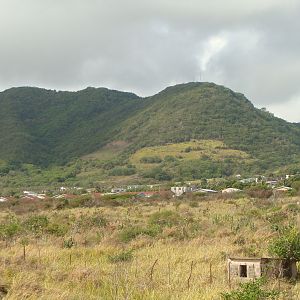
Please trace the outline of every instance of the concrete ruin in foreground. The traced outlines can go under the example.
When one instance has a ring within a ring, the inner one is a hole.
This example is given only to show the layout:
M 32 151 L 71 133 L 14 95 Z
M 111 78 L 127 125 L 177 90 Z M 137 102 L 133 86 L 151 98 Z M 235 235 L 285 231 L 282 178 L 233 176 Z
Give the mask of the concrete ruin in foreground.
M 270 278 L 283 278 L 296 279 L 297 275 L 297 269 L 296 262 L 291 260 L 272 258 L 228 258 L 228 275 L 229 279 L 239 279 L 243 280 L 252 279 L 263 277 Z

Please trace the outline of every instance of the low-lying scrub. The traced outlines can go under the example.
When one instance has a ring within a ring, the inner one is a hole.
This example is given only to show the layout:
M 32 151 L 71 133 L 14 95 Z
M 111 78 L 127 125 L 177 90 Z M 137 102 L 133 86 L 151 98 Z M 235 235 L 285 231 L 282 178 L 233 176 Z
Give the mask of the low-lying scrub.
M 104 197 L 93 207 L 86 206 L 84 202 L 94 199 L 81 198 L 79 207 L 69 199 L 69 204 L 57 210 L 55 205 L 63 200 L 57 198 L 50 208 L 37 203 L 39 210 L 32 212 L 20 212 L 17 206 L 0 212 L 0 265 L 1 283 L 6 287 L 7 299 L 21 299 L 25 297 L 32 299 L 174 299 L 225 299 L 252 300 L 262 292 L 271 292 L 270 286 L 279 283 L 272 281 L 261 285 L 239 286 L 238 282 L 233 281 L 229 284 L 226 271 L 226 259 L 231 256 L 243 257 L 288 256 L 293 249 L 293 258 L 299 258 L 299 219 L 297 215 L 299 198 L 279 198 L 271 200 L 242 197 L 237 199 L 222 199 L 205 197 L 200 200 L 184 196 L 180 199 L 165 200 L 165 198 L 136 200 Z M 280 280 L 280 297 L 289 296 L 285 299 L 297 300 L 300 296 L 300 283 Z M 253 298 L 235 298 L 245 294 L 245 290 L 254 291 Z M 109 201 L 117 201 L 119 205 L 113 206 Z

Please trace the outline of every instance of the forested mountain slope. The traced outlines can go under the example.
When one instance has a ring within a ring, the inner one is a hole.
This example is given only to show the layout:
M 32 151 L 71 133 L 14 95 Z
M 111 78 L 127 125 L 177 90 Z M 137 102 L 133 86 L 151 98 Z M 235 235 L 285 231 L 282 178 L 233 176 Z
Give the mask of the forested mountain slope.
M 0 93 L 0 160 L 9 161 L 17 161 L 47 166 L 51 164 L 62 164 L 73 159 L 100 149 L 107 144 L 114 141 L 128 141 L 129 147 L 126 151 L 132 152 L 143 147 L 188 141 L 192 139 L 212 139 L 224 141 L 225 145 L 231 148 L 245 151 L 257 159 L 263 169 L 269 164 L 282 165 L 298 161 L 300 150 L 300 129 L 299 124 L 293 124 L 280 119 L 265 111 L 257 109 L 242 94 L 236 93 L 227 88 L 210 83 L 188 83 L 170 87 L 151 97 L 141 98 L 133 94 L 100 88 L 89 88 L 76 92 L 65 92 L 26 87 L 20 88 L 13 88 Z
M 133 114 L 143 104 L 135 94 L 114 91 L 102 88 L 98 89 L 90 88 L 77 92 L 59 92 L 35 88 L 13 88 L 0 94 L 0 156 L 2 160 L 15 160 L 29 163 L 45 165 L 52 163 L 62 163 L 91 152 L 105 145 L 108 140 L 119 131 L 118 124 Z
M 227 146 L 248 152 L 256 158 L 260 159 L 259 163 L 263 165 L 272 163 L 277 164 L 291 163 L 299 158 L 300 150 L 300 131 L 298 127 L 281 119 L 274 117 L 271 113 L 255 108 L 252 103 L 241 94 L 235 93 L 227 88 L 210 83 L 190 83 L 170 87 L 158 94 L 145 100 L 147 104 L 143 110 L 126 121 L 121 135 L 131 142 L 137 148 L 152 145 L 181 142 L 193 139 L 215 139 L 224 141 Z

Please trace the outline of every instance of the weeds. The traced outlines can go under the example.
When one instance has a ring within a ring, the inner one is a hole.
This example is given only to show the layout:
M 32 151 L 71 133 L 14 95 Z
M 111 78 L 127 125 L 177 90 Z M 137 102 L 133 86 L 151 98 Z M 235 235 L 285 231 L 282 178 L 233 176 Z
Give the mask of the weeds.
M 127 250 L 129 251 L 122 251 L 118 253 L 113 255 L 109 255 L 108 258 L 109 262 L 114 263 L 124 262 L 128 262 L 132 260 L 133 258 L 133 251 L 131 250 Z

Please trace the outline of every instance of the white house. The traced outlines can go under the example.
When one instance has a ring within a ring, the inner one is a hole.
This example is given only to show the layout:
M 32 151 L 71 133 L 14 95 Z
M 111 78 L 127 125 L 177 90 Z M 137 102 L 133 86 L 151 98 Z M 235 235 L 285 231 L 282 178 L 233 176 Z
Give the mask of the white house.
M 225 188 L 227 189 L 223 189 L 222 191 L 223 195 L 225 193 L 234 193 L 239 192 L 242 190 L 235 188 Z
M 113 188 L 112 190 L 111 188 L 111 193 L 122 193 L 126 192 L 126 189 L 122 188 Z
M 192 188 L 190 187 L 184 186 L 180 186 L 182 187 L 171 187 L 171 191 L 176 195 L 174 196 L 180 196 L 187 192 L 191 192 L 192 190 Z
M 36 198 L 41 199 L 45 199 L 45 196 L 47 195 L 43 194 L 39 194 L 35 192 L 29 191 L 23 191 L 23 193 L 25 196 L 23 197 L 31 199 Z
M 286 192 L 292 190 L 292 188 L 290 187 L 283 186 L 273 189 L 278 192 Z

